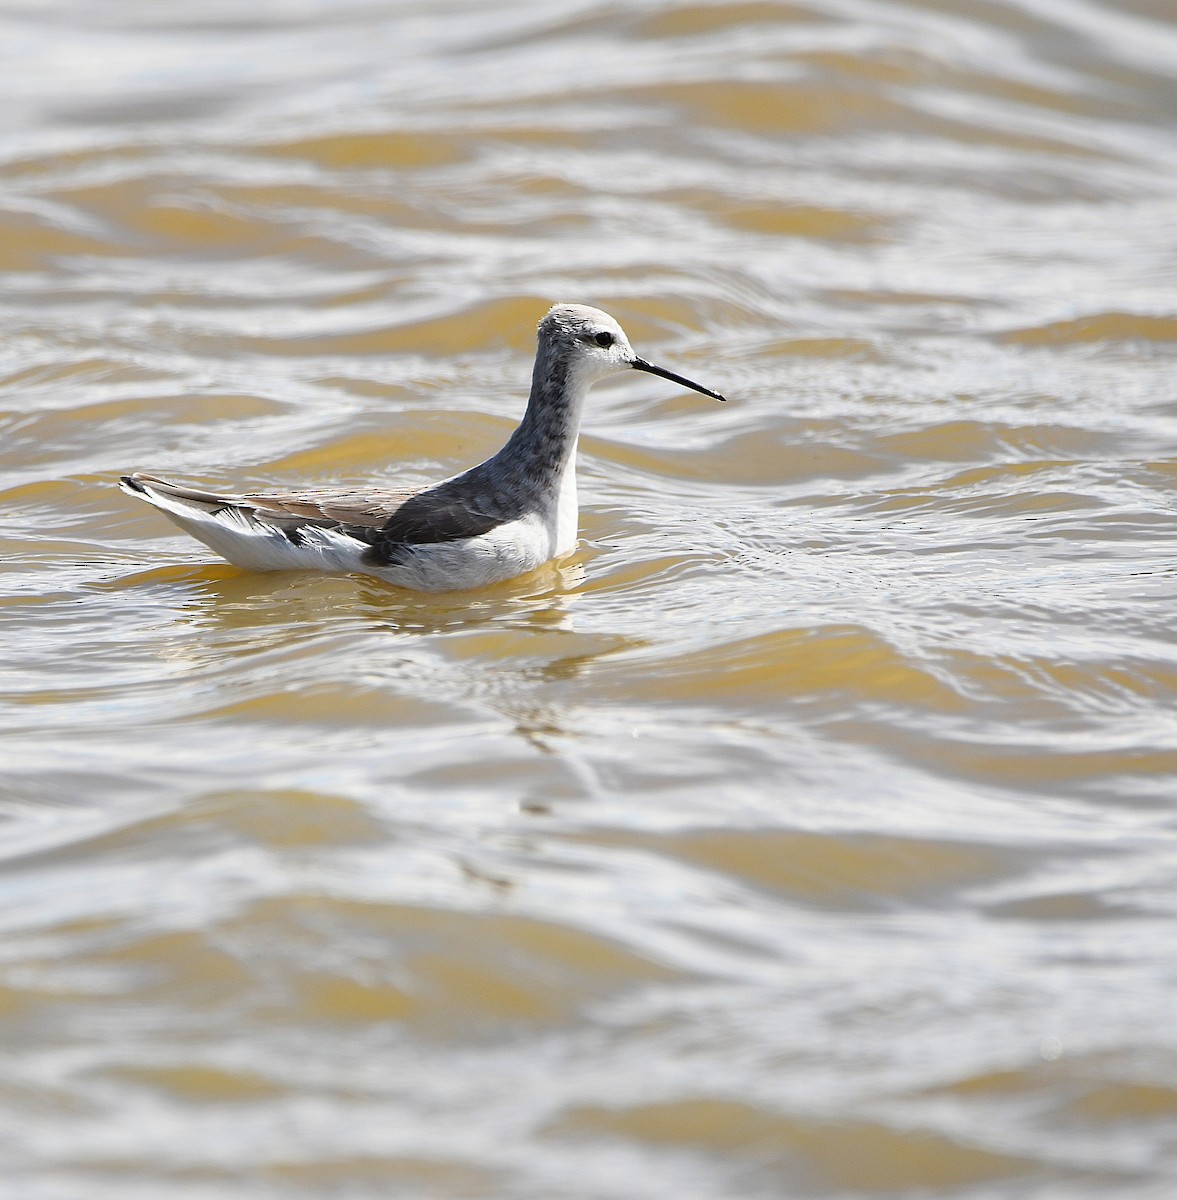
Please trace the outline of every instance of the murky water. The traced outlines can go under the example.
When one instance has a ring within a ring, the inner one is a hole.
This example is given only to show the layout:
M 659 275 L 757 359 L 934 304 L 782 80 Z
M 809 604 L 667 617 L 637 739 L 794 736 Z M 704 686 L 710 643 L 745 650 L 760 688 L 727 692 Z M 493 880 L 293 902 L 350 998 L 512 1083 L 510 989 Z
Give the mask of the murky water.
M 1167 1200 L 1177 1194 L 1177 571 L 1177 17 L 1163 0 L 591 4 L 320 0 L 17 3 L 1 9 L 0 448 L 4 723 L 0 727 L 0 1194 L 24 1200 L 381 1198 Z M 729 394 L 726 408 L 643 375 L 595 389 L 580 450 L 584 543 L 573 560 L 480 594 L 415 597 L 360 578 L 247 575 L 228 567 L 111 485 L 121 471 L 144 468 L 224 487 L 436 478 L 493 452 L 521 414 L 537 318 L 554 299 L 594 303 L 618 315 L 641 353 Z

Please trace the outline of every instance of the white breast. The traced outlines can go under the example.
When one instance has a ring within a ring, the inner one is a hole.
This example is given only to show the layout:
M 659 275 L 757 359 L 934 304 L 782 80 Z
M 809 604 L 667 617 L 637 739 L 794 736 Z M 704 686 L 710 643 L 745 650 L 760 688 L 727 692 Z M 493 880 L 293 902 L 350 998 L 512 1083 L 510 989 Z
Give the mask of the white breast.
M 578 498 L 576 476 L 575 445 L 572 455 L 563 473 L 557 495 L 554 521 L 552 525 L 553 541 L 551 557 L 571 553 L 578 545 L 579 525 Z
M 404 561 L 384 567 L 363 566 L 359 569 L 398 585 L 424 591 L 471 590 L 508 580 L 536 569 L 554 556 L 552 535 L 547 521 L 536 515 L 528 515 L 518 520 L 504 524 L 479 537 L 446 543 L 433 543 L 406 547 Z

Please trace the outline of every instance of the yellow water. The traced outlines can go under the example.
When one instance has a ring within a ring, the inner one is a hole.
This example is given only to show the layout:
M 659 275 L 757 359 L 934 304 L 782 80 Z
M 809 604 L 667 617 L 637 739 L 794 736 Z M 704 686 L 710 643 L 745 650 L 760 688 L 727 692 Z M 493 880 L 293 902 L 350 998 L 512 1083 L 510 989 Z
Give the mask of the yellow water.
M 17 0 L 0 10 L 0 505 L 3 722 L 0 726 L 0 1194 L 7 1200 L 451 1200 L 793 1200 L 1170 1200 L 1177 1192 L 1177 12 L 1164 0 L 747 3 L 238 0 Z M 493 452 L 520 417 L 537 319 L 552 300 L 592 302 L 618 315 L 641 354 L 730 395 L 727 407 L 642 375 L 595 389 L 581 446 L 582 546 L 574 559 L 481 594 L 415 597 L 365 579 L 238 573 L 111 486 L 118 473 L 141 468 L 226 487 L 438 478 Z

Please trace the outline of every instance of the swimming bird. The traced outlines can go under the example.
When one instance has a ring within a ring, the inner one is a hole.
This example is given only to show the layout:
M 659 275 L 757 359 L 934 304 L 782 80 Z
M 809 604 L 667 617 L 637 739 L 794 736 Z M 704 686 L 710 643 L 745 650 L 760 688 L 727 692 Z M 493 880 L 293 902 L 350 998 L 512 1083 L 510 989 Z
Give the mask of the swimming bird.
M 574 549 L 579 531 L 575 460 L 582 409 L 592 383 L 628 368 L 650 373 L 722 401 L 724 396 L 637 356 L 617 320 L 600 310 L 580 304 L 557 304 L 539 321 L 531 392 L 523 419 L 501 450 L 482 463 L 434 485 L 417 489 L 341 488 L 218 494 L 142 473 L 121 477 L 122 490 L 155 506 L 176 524 L 236 566 L 255 571 L 308 569 L 371 575 L 401 587 L 429 592 L 473 589 L 514 578 Z

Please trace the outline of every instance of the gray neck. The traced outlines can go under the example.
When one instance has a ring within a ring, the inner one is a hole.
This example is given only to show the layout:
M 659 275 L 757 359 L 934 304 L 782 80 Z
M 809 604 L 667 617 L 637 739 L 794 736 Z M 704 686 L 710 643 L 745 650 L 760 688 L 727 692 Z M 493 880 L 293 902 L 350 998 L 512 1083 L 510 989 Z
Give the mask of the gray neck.
M 514 520 L 529 512 L 548 511 L 558 502 L 561 480 L 575 452 L 582 406 L 590 382 L 570 376 L 568 365 L 552 345 L 541 345 L 534 370 L 531 394 L 523 420 L 502 449 L 495 456 L 429 491 L 431 498 L 455 496 L 461 504 L 500 521 Z
M 575 451 L 579 430 L 580 418 L 587 385 L 570 376 L 567 359 L 552 345 L 542 346 L 536 360 L 528 405 L 522 421 L 504 447 L 491 461 L 527 475 L 541 485 L 549 483 L 562 473 Z

